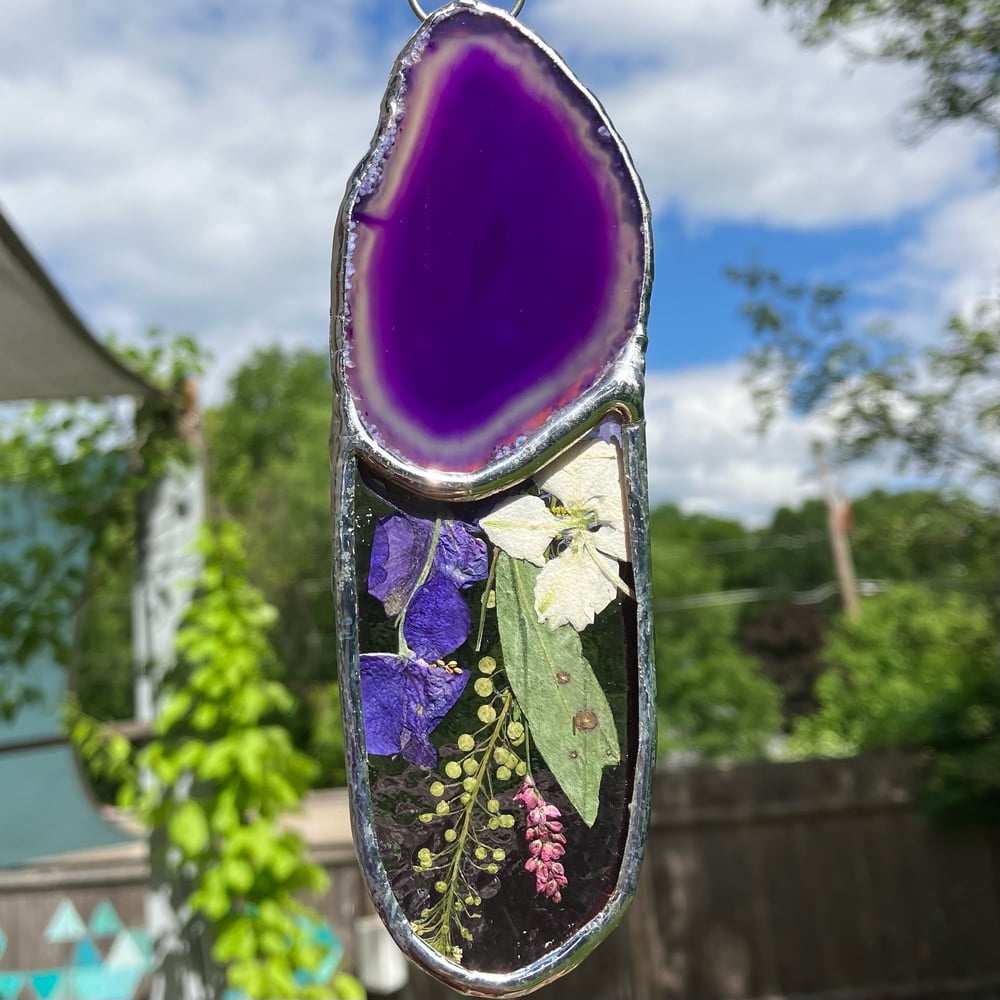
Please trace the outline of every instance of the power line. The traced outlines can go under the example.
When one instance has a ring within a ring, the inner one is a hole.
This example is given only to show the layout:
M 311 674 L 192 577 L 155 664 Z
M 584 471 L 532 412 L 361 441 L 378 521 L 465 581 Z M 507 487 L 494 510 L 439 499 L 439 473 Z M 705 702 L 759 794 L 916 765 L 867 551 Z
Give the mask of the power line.
M 781 600 L 786 600 L 799 605 L 810 605 L 819 604 L 840 592 L 836 581 L 829 581 L 808 590 L 791 592 L 783 588 L 772 587 L 748 588 L 656 599 L 653 603 L 653 611 L 681 610 Z M 886 581 L 874 580 L 862 580 L 857 583 L 859 593 L 869 596 L 882 592 L 888 585 Z
M 718 554 L 725 554 L 772 549 L 800 549 L 825 540 L 826 534 L 822 530 L 798 535 L 778 535 L 751 537 L 735 540 L 704 543 L 701 547 L 707 552 Z
M 797 605 L 813 605 L 821 603 L 840 592 L 836 581 L 829 581 L 810 589 L 801 591 L 790 591 L 786 588 L 774 587 L 748 588 L 654 599 L 653 611 L 684 610 L 784 600 Z M 991 581 L 969 579 L 965 580 L 920 578 L 902 581 L 888 580 L 857 580 L 857 593 L 864 598 L 881 593 L 891 587 L 906 584 L 918 584 L 955 591 L 966 591 L 993 590 L 995 584 Z

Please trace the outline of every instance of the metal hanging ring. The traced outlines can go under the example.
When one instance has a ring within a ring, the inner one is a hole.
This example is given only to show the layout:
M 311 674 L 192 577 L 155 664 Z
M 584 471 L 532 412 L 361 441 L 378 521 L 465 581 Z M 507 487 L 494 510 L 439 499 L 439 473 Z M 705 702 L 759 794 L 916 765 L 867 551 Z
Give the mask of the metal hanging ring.
M 426 20 L 428 15 L 423 9 L 417 0 L 408 0 L 409 6 L 413 12 L 420 21 Z M 515 0 L 509 14 L 516 18 L 524 6 L 526 0 Z

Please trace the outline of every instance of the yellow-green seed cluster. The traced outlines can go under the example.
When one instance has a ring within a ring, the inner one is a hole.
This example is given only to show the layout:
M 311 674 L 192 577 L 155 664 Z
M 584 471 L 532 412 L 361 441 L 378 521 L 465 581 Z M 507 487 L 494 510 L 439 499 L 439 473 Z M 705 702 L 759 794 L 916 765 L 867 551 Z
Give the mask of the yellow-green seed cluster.
M 473 689 L 482 702 L 476 712 L 481 727 L 457 737 L 457 754 L 443 764 L 443 778 L 435 774 L 427 790 L 436 801 L 434 811 L 420 814 L 421 823 L 440 827 L 443 844 L 438 848 L 422 847 L 415 856 L 414 870 L 429 875 L 438 900 L 422 911 L 414 925 L 415 931 L 445 956 L 454 957 L 456 936 L 466 941 L 473 939 L 466 922 L 480 917 L 481 896 L 478 888 L 484 876 L 498 875 L 507 852 L 496 843 L 497 831 L 514 828 L 515 816 L 503 811 L 499 795 L 527 772 L 527 766 L 517 748 L 524 746 L 526 734 L 515 700 L 494 657 L 482 656 Z

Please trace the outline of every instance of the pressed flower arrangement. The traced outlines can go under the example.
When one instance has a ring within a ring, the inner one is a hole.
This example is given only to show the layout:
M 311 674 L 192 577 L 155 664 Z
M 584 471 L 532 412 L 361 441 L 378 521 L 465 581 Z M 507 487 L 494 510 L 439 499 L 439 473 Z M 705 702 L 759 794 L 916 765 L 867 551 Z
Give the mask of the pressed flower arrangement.
M 616 880 L 620 857 L 613 844 L 627 826 L 626 740 L 630 738 L 629 647 L 635 616 L 624 508 L 618 423 L 610 421 L 512 491 L 485 501 L 420 507 L 372 481 L 359 488 L 356 507 L 360 618 L 360 688 L 377 836 L 390 884 L 419 937 L 452 961 L 486 971 L 532 960 L 567 936 L 605 902 Z M 527 907 L 533 916 L 518 933 L 497 934 L 513 911 L 522 916 Z

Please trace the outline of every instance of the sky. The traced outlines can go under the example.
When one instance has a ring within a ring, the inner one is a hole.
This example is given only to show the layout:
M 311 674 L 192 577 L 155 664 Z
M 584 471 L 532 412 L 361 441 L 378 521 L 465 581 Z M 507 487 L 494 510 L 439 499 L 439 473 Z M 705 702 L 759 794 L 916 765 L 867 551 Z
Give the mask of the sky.
M 792 38 L 782 13 L 744 0 L 528 0 L 520 18 L 554 47 L 601 100 L 632 153 L 653 206 L 656 273 L 649 328 L 647 403 L 651 500 L 761 524 L 775 508 L 818 494 L 809 443 L 822 429 L 815 420 L 785 415 L 766 439 L 757 439 L 741 361 L 753 338 L 739 314 L 740 292 L 723 274 L 726 265 L 767 264 L 796 279 L 846 282 L 857 322 L 884 318 L 914 350 L 933 342 L 947 316 L 995 290 L 1000 264 L 1000 212 L 995 141 L 963 125 L 950 126 L 915 146 L 901 141 L 905 104 L 919 86 L 913 67 L 854 64 L 838 49 L 804 49 Z M 330 254 L 334 222 L 348 177 L 368 147 L 391 63 L 417 23 L 404 0 L 131 0 L 0 0 L 0 204 L 93 331 L 135 340 L 151 325 L 195 334 L 215 356 L 202 391 L 208 405 L 224 398 L 227 379 L 256 348 L 274 343 L 325 350 L 328 333 Z M 884 462 L 868 462 L 840 471 L 841 486 L 848 493 L 901 485 Z

